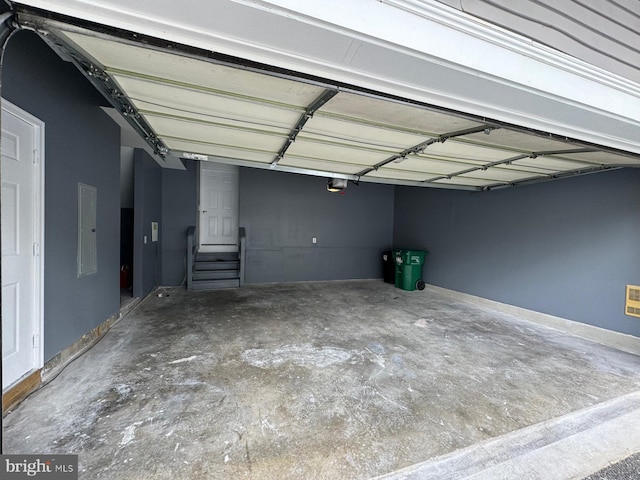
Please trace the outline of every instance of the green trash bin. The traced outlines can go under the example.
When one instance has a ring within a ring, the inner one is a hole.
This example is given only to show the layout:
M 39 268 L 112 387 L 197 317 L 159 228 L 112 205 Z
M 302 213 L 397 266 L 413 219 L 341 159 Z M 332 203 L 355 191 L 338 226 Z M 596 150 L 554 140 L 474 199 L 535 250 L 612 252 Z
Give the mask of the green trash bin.
M 394 257 L 396 261 L 396 287 L 409 291 L 417 290 L 422 290 L 426 287 L 422 277 L 422 270 L 426 256 L 428 252 L 420 250 L 406 250 L 394 251 Z

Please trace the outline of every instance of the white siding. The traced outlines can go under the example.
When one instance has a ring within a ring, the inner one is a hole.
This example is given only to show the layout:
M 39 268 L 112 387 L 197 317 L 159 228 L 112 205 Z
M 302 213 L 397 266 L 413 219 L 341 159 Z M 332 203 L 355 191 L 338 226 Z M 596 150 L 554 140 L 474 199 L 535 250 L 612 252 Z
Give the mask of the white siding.
M 506 29 L 513 31 L 599 67 L 640 83 L 640 2 L 634 0 L 521 0 L 438 0 L 443 3 Z

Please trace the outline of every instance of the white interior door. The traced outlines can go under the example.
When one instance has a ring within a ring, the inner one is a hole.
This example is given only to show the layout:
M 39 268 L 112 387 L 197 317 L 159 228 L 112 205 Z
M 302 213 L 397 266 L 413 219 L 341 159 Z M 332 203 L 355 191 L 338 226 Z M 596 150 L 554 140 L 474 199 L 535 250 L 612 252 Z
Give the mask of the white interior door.
M 237 251 L 238 245 L 238 206 L 239 202 L 238 179 L 239 174 L 237 166 L 211 163 L 207 162 L 200 162 L 200 182 L 199 231 L 200 251 Z
M 1 174 L 1 223 L 2 319 L 2 386 L 4 390 L 26 374 L 42 366 L 42 352 L 40 337 L 42 326 L 42 282 L 41 278 L 42 266 L 40 251 L 42 243 L 42 160 L 44 127 L 43 123 L 2 99 Z

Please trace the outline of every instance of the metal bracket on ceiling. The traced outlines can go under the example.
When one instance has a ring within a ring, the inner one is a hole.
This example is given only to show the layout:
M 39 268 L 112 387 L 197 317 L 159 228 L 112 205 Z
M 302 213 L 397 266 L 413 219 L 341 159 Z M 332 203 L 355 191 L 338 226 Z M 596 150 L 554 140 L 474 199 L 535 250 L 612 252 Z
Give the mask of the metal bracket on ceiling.
M 70 52 L 70 55 L 76 65 L 103 95 L 120 113 L 134 129 L 147 143 L 151 147 L 155 154 L 164 159 L 168 153 L 168 149 L 164 143 L 158 137 L 150 125 L 146 121 L 126 95 L 117 85 L 103 69 L 81 57 L 75 52 Z
M 156 155 L 164 159 L 168 152 L 168 148 L 158 137 L 152 128 L 139 113 L 131 101 L 105 71 L 91 59 L 87 58 L 58 36 L 48 29 L 44 20 L 27 14 L 23 16 L 19 12 L 16 16 L 16 22 L 19 27 L 33 30 L 63 59 L 75 65 L 78 69 L 103 96 L 127 121 L 132 127 L 149 145 Z
M 19 29 L 18 25 L 14 21 L 14 14 L 11 10 L 10 12 L 6 12 L 0 15 L 0 85 L 0 90 L 1 92 L 2 80 L 1 82 L 2 74 L 1 74 L 4 61 L 4 55 L 6 46 L 9 40 L 14 33 Z
M 356 176 L 363 176 L 384 166 L 392 162 L 407 158 L 407 156 L 412 154 L 417 155 L 424 152 L 428 146 L 438 142 L 443 143 L 448 139 L 485 131 L 489 130 L 490 131 L 499 128 L 491 125 L 481 125 L 483 126 L 450 132 L 431 138 L 412 147 L 408 148 L 397 154 L 395 154 L 371 167 L 369 167 L 357 173 Z
M 312 104 L 307 107 L 289 134 L 283 145 L 277 154 L 275 159 L 271 163 L 271 168 L 275 168 L 279 162 L 284 156 L 290 146 L 295 140 L 297 136 L 302 130 L 308 120 L 312 118 L 315 112 L 319 109 L 339 92 L 336 90 L 325 90 Z
M 444 134 L 441 134 L 438 138 L 438 142 L 443 143 L 450 138 L 454 138 L 477 133 L 482 132 L 488 134 L 492 131 L 497 129 L 500 127 L 488 125 L 484 125 L 480 127 L 474 127 L 466 129 L 456 131 Z
M 12 33 L 16 31 L 18 27 L 14 22 L 14 13 L 11 11 L 4 13 L 0 15 L 0 46 L 3 50 L 8 40 Z

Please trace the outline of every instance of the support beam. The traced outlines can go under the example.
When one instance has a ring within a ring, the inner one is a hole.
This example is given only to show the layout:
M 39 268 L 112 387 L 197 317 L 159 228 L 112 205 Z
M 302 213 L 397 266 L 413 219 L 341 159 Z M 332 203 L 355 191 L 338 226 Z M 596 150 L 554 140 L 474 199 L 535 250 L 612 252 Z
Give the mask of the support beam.
M 336 90 L 326 90 L 310 105 L 309 105 L 296 124 L 291 131 L 288 137 L 271 164 L 273 169 L 283 157 L 288 149 L 309 119 L 313 117 L 314 113 L 319 109 L 339 92 Z
M 518 160 L 526 158 L 530 158 L 534 159 L 538 157 L 565 154 L 587 153 L 597 151 L 596 149 L 583 148 L 578 149 L 545 151 L 534 152 L 522 154 L 516 156 L 486 164 L 481 166 L 473 167 L 453 173 L 448 175 L 444 175 L 431 178 L 424 181 L 426 183 L 434 182 L 439 180 L 448 179 L 481 170 L 486 171 L 487 169 L 501 165 L 508 165 Z M 565 161 L 571 161 L 584 164 L 593 165 L 592 163 L 579 161 L 570 159 L 561 159 Z M 550 174 L 545 177 L 553 177 L 555 174 Z M 599 168 L 602 166 L 598 165 L 593 168 Z
M 346 174 L 285 165 L 279 165 L 277 170 L 283 172 L 301 174 L 326 178 L 339 178 L 349 180 L 355 183 L 361 181 L 369 183 L 410 186 L 425 187 L 425 186 L 442 189 L 449 189 L 471 191 L 481 191 L 480 187 L 434 184 L 427 185 L 419 181 L 400 180 L 371 177 L 360 177 L 354 174 Z M 207 161 L 260 169 L 272 169 L 271 164 L 248 160 L 211 155 L 207 155 L 191 152 L 186 152 L 178 150 L 170 150 L 169 154 L 178 158 L 183 158 L 203 161 Z
M 589 153 L 599 151 L 594 148 L 575 148 L 577 149 L 558 150 L 554 150 L 534 152 L 531 153 L 533 159 L 538 156 L 545 156 L 569 154 Z
M 616 170 L 622 168 L 628 168 L 628 165 L 603 165 L 599 166 L 596 166 L 567 171 L 549 175 L 543 178 L 537 177 L 532 177 L 520 180 L 509 182 L 503 182 L 483 187 L 482 190 L 486 191 L 511 187 L 536 184 L 550 181 L 596 173 L 611 170 Z
M 530 157 L 530 154 L 522 154 L 510 158 L 494 162 L 481 166 L 473 167 L 453 173 L 448 175 L 444 175 L 438 176 L 428 179 L 423 182 L 427 183 L 434 182 L 440 180 L 446 179 L 450 179 L 456 176 L 460 176 L 469 173 L 480 170 L 486 170 L 491 167 L 499 165 L 503 165 L 510 164 L 511 162 Z
M 499 127 L 491 125 L 482 125 L 482 126 L 446 133 L 429 139 L 419 144 L 409 148 L 382 161 L 372 167 L 367 168 L 356 174 L 359 177 L 364 176 L 373 171 L 377 171 L 381 167 L 411 154 L 418 154 L 423 152 L 428 146 L 438 142 L 443 143 L 450 138 L 453 138 L 489 130 L 493 130 Z

